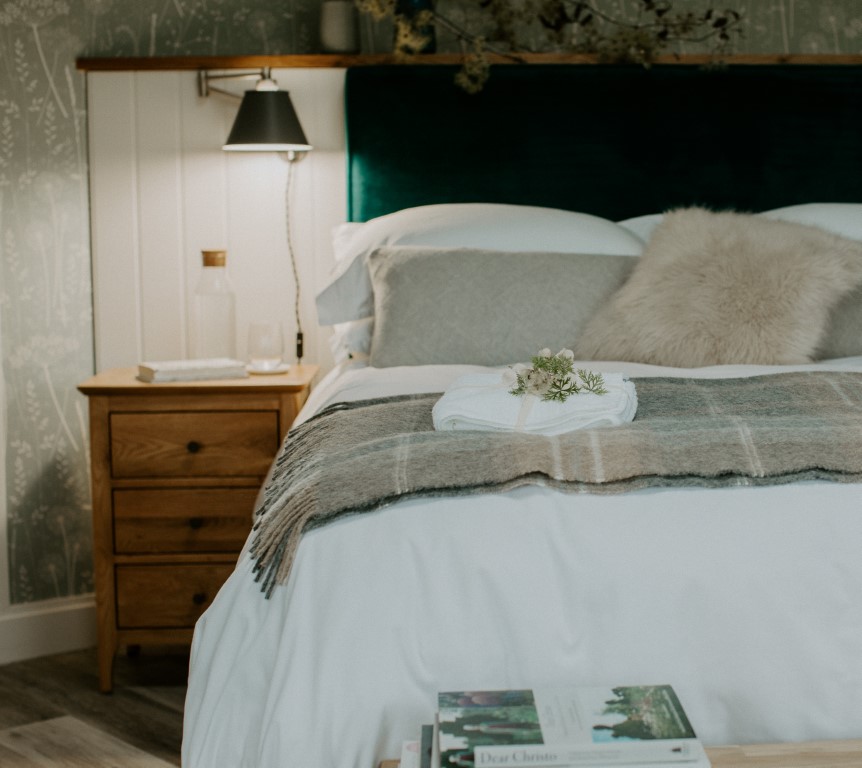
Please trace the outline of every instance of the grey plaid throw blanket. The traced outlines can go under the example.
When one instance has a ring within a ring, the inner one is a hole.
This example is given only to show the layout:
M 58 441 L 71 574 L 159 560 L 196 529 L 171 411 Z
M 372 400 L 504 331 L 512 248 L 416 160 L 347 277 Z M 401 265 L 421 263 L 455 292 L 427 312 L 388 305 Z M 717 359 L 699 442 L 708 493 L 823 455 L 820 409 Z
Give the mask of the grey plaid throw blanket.
M 430 412 L 440 394 L 396 397 L 333 405 L 289 433 L 257 515 L 252 551 L 263 592 L 270 594 L 275 584 L 285 582 L 302 533 L 340 517 L 380 508 L 404 497 L 453 495 L 508 490 L 531 482 L 575 492 L 613 493 L 655 486 L 728 486 L 774 484 L 813 479 L 862 483 L 862 373 L 806 372 L 733 379 L 706 380 L 667 378 L 636 378 L 639 406 L 635 421 L 621 426 L 577 431 L 554 437 L 474 431 L 434 431 Z

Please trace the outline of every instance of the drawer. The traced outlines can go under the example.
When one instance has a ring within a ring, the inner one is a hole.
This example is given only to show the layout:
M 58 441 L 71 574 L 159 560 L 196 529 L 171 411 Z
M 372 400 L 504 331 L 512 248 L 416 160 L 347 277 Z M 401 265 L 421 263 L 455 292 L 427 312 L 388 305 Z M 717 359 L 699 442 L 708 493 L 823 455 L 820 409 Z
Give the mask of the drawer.
M 117 626 L 122 629 L 143 628 L 170 628 L 191 627 L 211 603 L 223 583 L 233 571 L 233 564 L 207 564 L 203 565 L 176 565 L 116 566 Z
M 239 552 L 251 528 L 257 488 L 201 488 L 197 489 L 123 489 L 113 491 L 114 529 L 114 552 L 124 554 L 157 553 L 198 553 Z
M 110 450 L 113 476 L 117 478 L 238 476 L 264 476 L 279 445 L 278 416 L 277 411 L 202 411 L 187 412 L 112 413 L 110 417 Z

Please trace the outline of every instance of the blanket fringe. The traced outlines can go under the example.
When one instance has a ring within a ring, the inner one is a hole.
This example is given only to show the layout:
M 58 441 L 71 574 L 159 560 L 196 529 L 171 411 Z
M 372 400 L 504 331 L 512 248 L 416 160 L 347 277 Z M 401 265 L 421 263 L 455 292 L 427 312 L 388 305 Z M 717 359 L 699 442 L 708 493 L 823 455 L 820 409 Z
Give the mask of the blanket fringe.
M 323 438 L 333 435 L 337 427 L 334 421 L 320 418 L 348 407 L 347 403 L 337 403 L 290 432 L 285 440 L 284 448 L 277 458 L 269 481 L 264 490 L 262 503 L 255 512 L 254 536 L 249 552 L 255 560 L 253 571 L 262 591 L 269 597 L 276 585 L 286 582 L 290 568 L 306 525 L 315 512 L 314 496 L 307 487 L 294 491 L 297 481 L 315 470 L 316 457 L 311 444 L 316 444 Z M 283 514 L 275 515 L 274 510 L 281 510 Z
M 645 488 L 683 486 L 716 487 L 753 486 L 803 481 L 862 482 L 862 373 L 824 372 L 817 376 L 807 373 L 786 373 L 740 379 L 639 379 L 641 406 L 635 422 L 611 429 L 590 429 L 553 438 L 517 433 L 434 431 L 430 412 L 439 394 L 415 395 L 339 404 L 326 409 L 289 433 L 256 513 L 251 549 L 255 578 L 268 598 L 277 585 L 287 583 L 303 533 L 343 516 L 377 510 L 402 498 L 435 497 L 506 491 L 526 484 L 542 484 L 569 492 L 621 493 Z

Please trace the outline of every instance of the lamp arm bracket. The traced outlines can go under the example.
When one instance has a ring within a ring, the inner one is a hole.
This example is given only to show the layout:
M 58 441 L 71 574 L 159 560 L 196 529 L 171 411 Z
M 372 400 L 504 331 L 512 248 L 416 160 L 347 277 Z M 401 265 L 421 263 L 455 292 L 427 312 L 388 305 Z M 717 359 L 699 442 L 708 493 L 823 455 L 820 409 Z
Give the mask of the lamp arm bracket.
M 288 150 L 278 153 L 285 162 L 292 163 L 298 162 L 303 159 L 309 154 L 309 150 Z
M 221 73 L 215 73 L 205 69 L 198 70 L 198 94 L 202 97 L 206 97 L 213 93 L 217 93 L 237 99 L 241 99 L 242 95 L 233 92 L 218 86 L 210 84 L 212 80 L 265 79 L 270 79 L 270 73 L 271 71 L 269 67 L 262 67 L 255 70 L 249 71 Z

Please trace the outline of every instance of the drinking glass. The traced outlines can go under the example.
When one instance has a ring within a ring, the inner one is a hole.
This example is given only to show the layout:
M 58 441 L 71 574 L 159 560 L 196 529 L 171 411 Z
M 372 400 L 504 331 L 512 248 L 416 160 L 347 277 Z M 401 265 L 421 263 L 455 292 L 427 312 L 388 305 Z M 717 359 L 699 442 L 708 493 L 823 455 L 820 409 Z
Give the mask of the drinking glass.
M 280 324 L 274 323 L 254 323 L 249 326 L 248 341 L 248 349 L 249 367 L 252 372 L 269 373 L 278 370 L 281 365 L 283 357 L 283 338 Z

